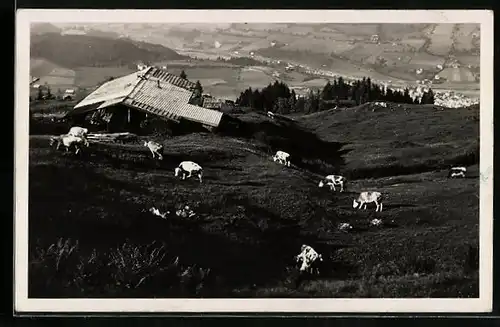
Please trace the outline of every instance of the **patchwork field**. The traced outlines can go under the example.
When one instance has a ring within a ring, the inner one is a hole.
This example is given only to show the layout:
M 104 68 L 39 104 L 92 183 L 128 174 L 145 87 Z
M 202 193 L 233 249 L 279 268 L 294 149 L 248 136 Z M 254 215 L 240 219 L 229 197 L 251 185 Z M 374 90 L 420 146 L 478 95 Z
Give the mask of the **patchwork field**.
M 422 68 L 426 69 L 435 70 L 437 65 L 442 65 L 445 63 L 445 59 L 442 58 L 431 54 L 425 53 L 422 52 L 417 54 L 411 58 L 410 64 L 411 68 Z
M 112 145 L 94 142 L 79 158 L 48 148 L 48 134 L 59 134 L 68 127 L 63 124 L 58 127 L 42 121 L 32 124 L 29 155 L 30 200 L 29 297 L 405 297 L 478 297 L 478 192 L 479 178 L 478 107 L 446 110 L 423 106 L 377 108 L 367 105 L 357 108 L 270 120 L 257 113 L 238 115 L 245 127 L 235 136 L 195 134 L 158 140 L 165 144 L 164 161 L 154 162 L 147 149 L 140 144 Z M 300 281 L 297 277 L 293 259 L 304 243 L 312 246 L 326 258 L 318 275 Z M 373 206 L 359 212 L 352 208 L 352 200 L 361 190 L 380 190 L 386 195 L 383 212 L 375 214 Z M 182 181 L 174 177 L 173 169 L 181 160 L 195 160 L 206 170 L 203 184 L 193 179 Z M 319 179 L 330 172 L 347 176 L 346 192 L 341 193 L 318 188 Z M 169 217 L 163 220 L 147 211 L 153 206 L 163 212 L 174 211 L 187 203 L 198 215 L 192 218 Z M 272 161 L 271 156 L 278 148 L 292 153 L 292 167 L 286 168 Z M 469 168 L 466 179 L 446 179 L 448 166 L 461 164 Z M 339 232 L 337 225 L 346 221 L 355 227 L 348 233 Z M 382 219 L 384 227 L 373 227 L 368 224 L 373 217 Z
M 323 39 L 311 37 L 294 40 L 286 45 L 278 48 L 282 50 L 295 51 L 306 51 L 311 52 L 312 48 L 315 53 L 319 53 L 329 55 L 333 53 L 336 54 L 340 54 L 348 51 L 356 47 L 356 45 L 350 42 L 342 41 L 337 41 L 333 39 Z M 262 48 L 267 48 L 267 46 Z
M 285 71 L 284 67 L 249 66 L 245 67 L 238 67 L 194 66 L 196 67 L 178 65 L 172 66 L 168 66 L 169 71 L 175 74 L 179 74 L 183 69 L 190 80 L 194 81 L 199 80 L 203 87 L 205 92 L 218 97 L 236 99 L 242 91 L 249 87 L 256 88 L 262 88 L 278 79 L 284 81 L 291 87 L 296 86 L 322 88 L 326 83 L 326 79 L 320 78 L 313 78 L 311 81 L 311 75 L 302 73 L 295 71 Z M 276 71 L 279 75 L 273 75 Z
M 136 70 L 129 67 L 77 67 L 73 69 L 65 68 L 44 59 L 39 59 L 35 58 L 30 60 L 30 75 L 39 78 L 39 79 L 36 83 L 40 85 L 48 84 L 52 90 L 71 88 L 89 88 L 94 87 L 102 83 L 112 77 L 116 78 L 133 72 Z
M 450 82 L 457 83 L 471 83 L 475 82 L 475 78 L 473 74 L 469 69 L 465 68 L 446 68 L 438 74 L 440 75 L 438 76 L 445 78 Z
M 457 51 L 462 52 L 469 52 L 473 50 L 476 46 L 475 42 L 478 42 L 479 38 L 479 27 L 475 24 L 460 24 L 456 31 L 455 36 L 455 40 L 454 47 Z M 474 34 L 477 34 L 477 37 L 474 37 Z
M 186 24 L 178 25 L 146 24 L 112 24 L 108 25 L 96 24 L 90 29 L 101 36 L 109 32 L 130 38 L 108 37 L 111 41 L 93 36 L 81 36 L 83 42 L 93 45 L 88 54 L 73 53 L 74 59 L 60 57 L 71 52 L 65 51 L 59 56 L 53 56 L 50 44 L 67 39 L 61 37 L 55 41 L 44 35 L 37 35 L 44 47 L 38 46 L 36 54 L 41 58 L 32 60 L 31 74 L 42 78 L 61 66 L 47 62 L 47 58 L 63 63 L 80 63 L 74 67 L 70 67 L 74 72 L 74 86 L 91 88 L 109 77 L 129 73 L 135 61 L 149 58 L 156 63 L 165 63 L 174 73 L 184 69 L 190 70 L 189 77 L 205 84 L 207 92 L 220 97 L 233 98 L 249 86 L 261 88 L 277 78 L 295 86 L 312 77 L 308 75 L 285 74 L 284 70 L 265 63 L 252 62 L 233 65 L 216 60 L 220 58 L 249 58 L 253 52 L 253 58 L 261 61 L 280 60 L 284 66 L 288 62 L 304 64 L 313 69 L 323 69 L 335 74 L 358 78 L 369 76 L 374 80 L 413 83 L 424 78 L 433 78 L 438 66 L 447 64 L 450 58 L 455 58 L 474 73 L 479 73 L 479 47 L 480 33 L 478 24 Z M 478 84 L 470 78 L 470 74 L 464 71 L 460 79 L 453 78 L 445 84 L 450 88 L 462 88 L 463 80 Z M 68 78 L 53 74 L 44 81 L 58 83 L 57 88 L 67 87 L 73 82 Z M 116 53 L 116 47 L 108 46 L 109 42 L 132 50 L 126 60 Z M 278 77 L 273 71 L 247 72 L 245 68 L 257 65 L 266 65 L 278 72 Z M 95 65 L 94 58 L 99 58 L 99 64 L 102 68 L 86 68 Z M 427 75 L 417 75 L 413 72 L 421 67 Z M 379 35 L 379 44 L 372 42 L 372 35 Z M 100 45 L 106 45 L 108 54 L 104 55 Z M 73 25 L 61 29 L 75 29 Z M 182 54 L 192 57 L 182 59 Z
M 110 78 L 115 78 L 123 76 L 132 73 L 136 71 L 136 69 L 132 69 L 128 67 L 81 67 L 76 70 L 76 78 L 75 83 L 80 87 L 90 87 L 98 85 L 102 83 Z
M 458 61 L 463 65 L 470 65 L 474 67 L 479 67 L 480 63 L 480 58 L 479 56 L 467 55 L 459 55 L 461 56 L 457 56 Z
M 453 44 L 453 31 L 455 27 L 455 24 L 436 24 L 436 25 L 430 37 L 430 43 L 427 49 L 429 53 L 439 56 L 443 56 L 447 55 L 450 51 L 450 49 Z

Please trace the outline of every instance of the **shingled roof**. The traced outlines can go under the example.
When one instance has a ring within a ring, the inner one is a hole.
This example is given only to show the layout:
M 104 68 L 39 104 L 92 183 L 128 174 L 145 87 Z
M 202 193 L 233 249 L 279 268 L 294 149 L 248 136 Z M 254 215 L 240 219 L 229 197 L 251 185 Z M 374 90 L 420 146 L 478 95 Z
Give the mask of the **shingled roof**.
M 134 108 L 167 118 L 176 120 L 182 118 L 213 127 L 217 127 L 222 119 L 223 113 L 197 106 L 188 103 L 194 91 L 195 84 L 187 80 L 174 75 L 156 67 L 149 67 L 143 70 L 115 79 L 104 84 L 90 94 L 74 107 L 72 114 L 76 114 L 104 108 L 121 103 L 130 107 Z M 89 106 L 99 104 L 97 107 Z

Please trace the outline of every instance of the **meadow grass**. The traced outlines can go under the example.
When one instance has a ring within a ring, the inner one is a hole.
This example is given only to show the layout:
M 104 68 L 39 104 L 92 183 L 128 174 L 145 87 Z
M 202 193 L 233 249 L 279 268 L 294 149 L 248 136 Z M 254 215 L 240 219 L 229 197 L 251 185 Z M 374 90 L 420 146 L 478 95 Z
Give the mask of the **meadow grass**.
M 477 145 L 477 121 L 465 118 L 474 111 L 466 109 L 444 112 L 416 106 L 413 113 L 372 111 L 361 108 L 270 121 L 265 116 L 253 113 L 238 117 L 246 124 L 240 135 L 191 134 L 166 139 L 163 162 L 153 161 L 148 150 L 139 143 L 122 145 L 93 143 L 79 158 L 48 148 L 48 136 L 33 135 L 30 139 L 29 204 L 30 297 L 439 297 L 478 297 L 478 247 L 479 199 L 478 157 L 459 157 Z M 304 243 L 312 246 L 326 258 L 319 277 L 297 280 L 293 259 Z M 361 190 L 378 189 L 387 195 L 382 213 L 375 213 L 374 207 L 359 211 L 352 209 L 352 200 Z M 204 167 L 205 177 L 202 185 L 194 179 L 182 181 L 174 176 L 173 170 L 181 160 L 194 160 Z M 319 180 L 325 173 L 351 174 L 344 193 L 335 193 L 317 187 Z M 198 214 L 192 218 L 169 217 L 163 220 L 147 211 L 154 206 L 163 212 L 174 211 L 186 203 Z M 290 169 L 271 161 L 272 152 L 281 147 L 288 149 L 295 157 Z M 470 165 L 467 179 L 447 179 L 445 165 L 449 163 Z M 342 233 L 336 228 L 341 221 L 354 225 L 351 233 Z M 384 226 L 374 228 L 368 224 L 375 217 L 383 220 Z M 389 128 L 400 133 L 400 139 L 392 137 Z M 380 128 L 367 128 L 367 119 Z M 419 119 L 427 130 L 410 121 Z M 359 173 L 365 164 L 371 171 Z M 433 143 L 439 151 L 430 150 Z

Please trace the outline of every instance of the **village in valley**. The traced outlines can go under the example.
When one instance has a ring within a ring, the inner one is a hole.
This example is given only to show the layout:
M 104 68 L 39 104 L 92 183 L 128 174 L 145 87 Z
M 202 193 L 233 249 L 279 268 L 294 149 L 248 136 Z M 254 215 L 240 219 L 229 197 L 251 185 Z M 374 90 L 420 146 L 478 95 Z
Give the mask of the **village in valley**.
M 29 297 L 206 297 L 285 297 L 356 298 L 479 297 L 479 24 L 218 24 L 186 24 L 179 27 L 156 24 L 46 24 L 32 25 L 30 82 Z

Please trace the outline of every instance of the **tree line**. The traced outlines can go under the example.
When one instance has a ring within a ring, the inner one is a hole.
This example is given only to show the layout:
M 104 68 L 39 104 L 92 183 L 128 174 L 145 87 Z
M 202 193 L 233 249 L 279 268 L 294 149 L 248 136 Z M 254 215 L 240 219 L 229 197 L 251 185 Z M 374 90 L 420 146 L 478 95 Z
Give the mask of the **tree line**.
M 413 99 L 410 95 L 408 87 L 402 91 L 385 88 L 375 83 L 372 83 L 370 78 L 365 78 L 358 80 L 351 84 L 346 82 L 341 76 L 326 83 L 322 90 L 310 91 L 305 97 L 297 98 L 294 90 L 291 90 L 285 83 L 277 81 L 261 89 L 253 89 L 250 87 L 243 91 L 237 99 L 236 104 L 242 107 L 249 107 L 256 110 L 274 111 L 275 113 L 286 114 L 295 112 L 302 113 L 310 113 L 322 111 L 346 104 L 359 105 L 367 102 L 376 101 L 382 101 L 398 103 L 417 104 L 434 104 L 434 94 L 431 88 L 422 95 L 421 99 Z

